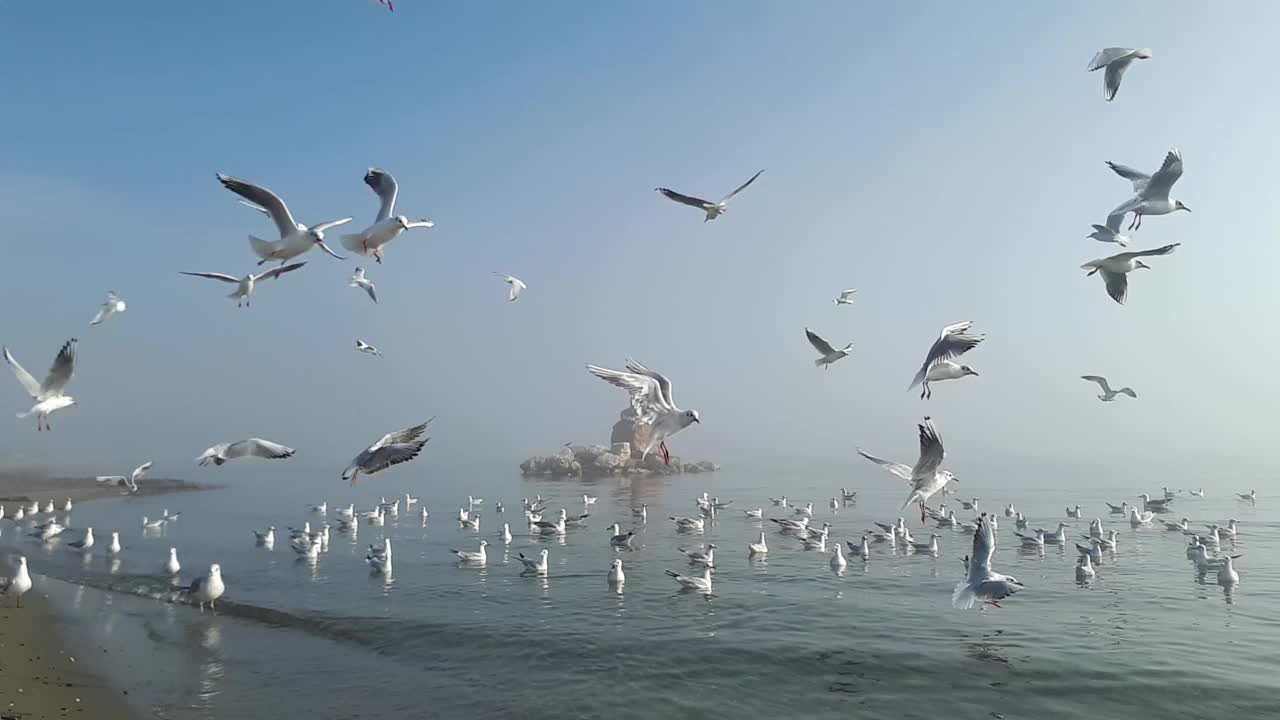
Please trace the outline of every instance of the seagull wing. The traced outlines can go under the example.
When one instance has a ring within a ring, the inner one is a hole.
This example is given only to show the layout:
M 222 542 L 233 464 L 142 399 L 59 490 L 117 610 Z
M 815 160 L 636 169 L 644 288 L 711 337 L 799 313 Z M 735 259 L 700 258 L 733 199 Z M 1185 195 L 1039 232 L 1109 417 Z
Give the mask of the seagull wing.
M 660 187 L 655 190 L 672 201 L 673 201 L 704 210 L 714 204 L 706 200 L 682 194 L 664 187 Z
M 297 270 L 304 266 L 307 262 L 300 262 L 278 267 L 254 276 L 255 282 L 263 280 L 279 278 L 283 274 Z
M 659 396 L 667 409 L 674 410 L 678 409 L 673 400 L 672 383 L 668 378 L 660 373 L 648 369 L 647 367 L 632 359 L 628 358 L 626 362 L 626 368 L 631 372 L 651 378 L 658 384 Z
M 608 369 L 588 364 L 586 367 L 589 372 L 599 378 L 628 392 L 631 397 L 631 405 L 643 423 L 652 421 L 655 411 L 665 407 L 659 383 L 653 378 L 645 375 Z
M 59 395 L 71 379 L 74 372 L 76 354 L 77 340 L 73 338 L 63 345 L 50 368 L 49 372 L 41 387 L 41 396 L 46 397 Z
M 1109 161 L 1105 162 L 1115 173 L 1132 182 L 1134 191 L 1139 192 L 1146 186 L 1152 176 L 1134 168 Z
M 1106 48 L 1096 53 L 1089 65 L 1088 71 L 1092 72 L 1102 68 L 1117 60 L 1133 55 L 1137 50 L 1133 48 Z
M 253 456 L 271 459 L 277 459 L 288 458 L 295 454 L 295 450 L 287 446 L 259 438 L 249 438 L 228 445 L 223 454 L 227 459 L 249 456 Z
M 932 479 L 945 456 L 945 452 L 941 439 L 933 425 L 931 418 L 926 417 L 923 423 L 918 425 L 920 446 L 920 456 L 912 471 L 913 479 L 925 478 Z
M 371 299 L 376 303 L 378 302 L 377 299 L 375 285 L 371 282 L 366 282 L 362 286 Z
M 1087 376 L 1081 376 L 1081 379 L 1088 381 L 1097 383 L 1103 392 L 1109 394 L 1111 393 L 1111 389 L 1106 378 L 1101 376 L 1085 375 Z
M 977 521 L 978 526 L 974 533 L 973 551 L 970 557 L 968 576 L 971 583 L 979 582 L 987 578 L 991 573 L 991 561 L 994 550 L 995 542 L 994 534 L 989 520 L 984 513 Z
M 34 399 L 39 399 L 41 392 L 41 386 L 30 373 L 26 371 L 5 347 L 3 351 L 4 358 L 26 392 Z
M 389 433 L 368 449 L 363 452 L 353 461 L 353 465 L 357 466 L 366 474 L 372 474 L 396 464 L 406 462 L 416 457 L 430 439 L 429 437 L 419 439 L 431 420 L 422 424 L 393 433 Z
M 123 486 L 127 484 L 127 478 L 123 476 L 98 476 L 94 479 L 99 483 L 106 483 Z
M 1142 257 L 1167 255 L 1172 253 L 1181 243 L 1174 243 L 1172 244 L 1149 250 L 1128 252 L 1119 254 L 1112 258 L 1127 260 Z
M 218 280 L 230 283 L 239 284 L 240 279 L 223 273 L 201 272 L 186 272 L 180 271 L 180 274 Z
M 744 183 L 728 194 L 721 199 L 720 203 L 723 204 L 750 185 L 762 174 L 763 170 L 762 168 L 748 180 Z
M 514 277 L 510 277 L 508 280 L 511 286 L 509 297 L 509 301 L 513 301 L 518 298 L 523 290 L 527 288 L 527 285 L 522 281 Z
M 376 218 L 376 222 L 381 222 L 389 218 L 394 210 L 398 192 L 398 184 L 391 174 L 379 168 L 371 168 L 364 177 L 364 182 L 373 190 L 380 200 L 380 206 Z
M 881 466 L 894 475 L 904 480 L 912 481 L 912 468 L 907 465 L 886 460 L 872 455 L 859 448 L 857 451 L 859 455 Z
M 153 461 L 148 461 L 136 468 L 131 474 L 130 478 L 134 483 L 153 466 Z
M 971 327 L 973 321 L 965 321 L 947 326 L 943 328 L 938 338 L 931 347 L 923 364 L 908 388 L 914 387 L 922 382 L 933 365 L 939 362 L 953 359 L 977 346 L 983 340 L 985 336 L 968 334 L 967 330 Z
M 1124 304 L 1127 297 L 1127 273 L 1115 273 L 1104 270 L 1099 270 L 1104 281 L 1108 295 L 1118 303 Z
M 1157 199 L 1168 200 L 1169 194 L 1173 185 L 1183 174 L 1183 161 L 1179 150 L 1175 149 L 1168 153 L 1160 169 L 1154 174 L 1146 185 L 1142 192 L 1143 197 L 1147 199 Z
M 347 217 L 336 220 L 329 221 L 315 225 L 309 228 L 310 231 L 317 233 L 322 233 L 334 227 L 343 225 L 352 221 L 353 217 Z M 331 256 L 333 254 L 330 250 Z
M 271 191 L 251 183 L 218 173 L 217 178 L 224 187 L 242 197 L 267 212 L 275 223 L 282 239 L 296 232 L 298 225 L 281 199 Z
M 1104 99 L 1107 101 L 1113 101 L 1118 92 L 1122 78 L 1132 61 L 1123 61 L 1121 62 L 1115 62 L 1107 65 L 1104 75 Z
M 369 450 L 377 450 L 393 444 L 401 444 L 413 442 L 422 436 L 428 426 L 434 419 L 434 416 L 423 423 L 395 432 L 384 435 L 379 441 L 369 448 Z
M 835 352 L 831 345 L 808 328 L 805 331 L 806 336 L 811 345 L 816 349 L 819 354 L 824 356 L 829 355 Z

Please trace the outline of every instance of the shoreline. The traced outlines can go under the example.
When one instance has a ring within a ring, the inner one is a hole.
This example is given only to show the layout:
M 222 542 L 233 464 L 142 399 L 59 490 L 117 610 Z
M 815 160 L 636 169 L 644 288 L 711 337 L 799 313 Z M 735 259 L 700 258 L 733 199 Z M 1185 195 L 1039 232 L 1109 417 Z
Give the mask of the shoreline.
M 117 486 L 98 483 L 94 477 L 52 477 L 40 471 L 18 470 L 0 470 L 0 505 L 19 502 L 53 501 L 60 511 L 61 503 L 68 499 L 74 503 L 128 495 Z M 139 483 L 139 492 L 132 497 L 146 497 L 176 493 L 216 489 L 220 486 L 200 484 L 173 478 L 149 478 Z

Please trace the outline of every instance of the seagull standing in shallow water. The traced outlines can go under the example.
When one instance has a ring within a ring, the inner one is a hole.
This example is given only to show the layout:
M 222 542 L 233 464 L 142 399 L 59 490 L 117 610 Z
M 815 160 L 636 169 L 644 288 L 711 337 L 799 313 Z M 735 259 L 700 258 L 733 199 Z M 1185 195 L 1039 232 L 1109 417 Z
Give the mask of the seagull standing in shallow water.
M 715 219 L 726 212 L 728 208 L 727 204 L 729 200 L 753 183 L 762 174 L 763 168 L 740 186 L 715 203 L 699 198 L 682 194 L 664 187 L 655 188 L 656 192 L 673 201 L 703 210 L 706 214 L 704 223 Z
M 1138 258 L 1153 256 L 1169 255 L 1181 244 L 1175 243 L 1151 250 L 1128 252 L 1090 261 L 1082 265 L 1081 269 L 1088 271 L 1088 277 L 1100 272 L 1105 284 L 1108 295 L 1119 304 L 1124 304 L 1127 297 L 1128 280 L 1127 274 L 1137 269 L 1152 269 Z
M 1106 402 L 1112 402 L 1119 394 L 1124 394 L 1136 399 L 1136 392 L 1127 386 L 1116 390 L 1111 389 L 1106 378 L 1101 376 L 1085 375 L 1080 378 L 1084 380 L 1096 383 L 1101 387 L 1102 394 L 1098 395 L 1099 400 Z
M 883 467 L 889 472 L 912 483 L 912 491 L 901 507 L 905 508 L 913 502 L 918 502 L 921 510 L 921 522 L 925 522 L 925 504 L 929 498 L 943 488 L 950 481 L 958 481 L 951 472 L 940 468 L 945 452 L 942 442 L 934 427 L 930 417 L 925 417 L 924 423 L 918 425 L 920 446 L 920 455 L 914 468 L 873 456 L 859 448 L 857 452 L 865 458 Z
M 588 364 L 587 371 L 605 381 L 628 392 L 631 397 L 632 409 L 636 412 L 636 424 L 648 426 L 648 437 L 642 449 L 642 461 L 655 446 L 661 450 L 665 463 L 670 464 L 670 454 L 664 441 L 695 423 L 700 423 L 700 416 L 696 410 L 682 410 L 674 404 L 671 382 L 667 377 L 629 358 L 626 363 L 627 372 L 612 370 Z
M 403 215 L 393 216 L 398 190 L 398 184 L 390 173 L 378 168 L 370 168 L 364 177 L 364 182 L 373 190 L 380 200 L 380 204 L 374 224 L 358 233 L 343 235 L 340 240 L 343 247 L 350 251 L 361 255 L 374 257 L 380 265 L 383 261 L 382 248 L 397 238 L 406 230 L 417 228 L 433 228 L 435 223 L 426 219 L 411 221 Z
M 819 353 L 820 357 L 814 361 L 815 366 L 828 369 L 831 364 L 851 354 L 854 346 L 852 342 L 848 343 L 842 350 L 836 350 L 825 340 L 808 328 L 805 328 L 806 337 L 815 350 Z
M 285 204 L 277 195 L 262 187 L 218 173 L 217 178 L 224 187 L 242 197 L 247 205 L 268 215 L 276 225 L 281 239 L 273 242 L 264 240 L 251 235 L 249 239 L 252 250 L 261 258 L 258 265 L 277 260 L 283 264 L 317 246 L 336 259 L 345 259 L 332 251 L 324 242 L 324 231 L 348 222 L 353 218 L 349 217 L 308 227 L 296 222 Z
M 1105 48 L 1097 53 L 1090 62 L 1088 71 L 1092 72 L 1105 68 L 1104 79 L 1104 99 L 1110 102 L 1114 99 L 1118 91 L 1123 75 L 1134 60 L 1140 59 L 1144 60 L 1152 57 L 1152 51 L 1148 49 L 1118 48 Z
M 953 359 L 972 349 L 982 342 L 985 336 L 968 334 L 972 321 L 965 321 L 944 327 L 930 349 L 923 364 L 908 389 L 923 383 L 921 395 L 922 400 L 931 397 L 930 382 L 962 378 L 969 375 L 979 375 L 969 366 L 956 363 Z

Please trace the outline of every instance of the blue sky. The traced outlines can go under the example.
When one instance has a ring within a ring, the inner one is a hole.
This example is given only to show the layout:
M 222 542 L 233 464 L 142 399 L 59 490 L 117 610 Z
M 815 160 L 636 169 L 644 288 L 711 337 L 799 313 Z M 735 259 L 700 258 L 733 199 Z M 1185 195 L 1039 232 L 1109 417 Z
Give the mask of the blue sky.
M 672 376 L 680 404 L 699 409 L 705 421 L 672 444 L 684 456 L 744 459 L 806 455 L 845 461 L 858 444 L 903 460 L 914 455 L 914 421 L 933 413 L 956 465 L 1002 457 L 1042 461 L 1086 457 L 1140 472 L 1157 458 L 1228 459 L 1241 474 L 1261 470 L 1280 393 L 1254 366 L 1280 354 L 1267 269 L 1280 261 L 1270 217 L 1276 100 L 1267 91 L 1278 57 L 1270 34 L 1280 10 L 1267 2 L 1221 9 L 1189 2 L 971 8 L 948 3 L 903 4 L 726 2 L 617 4 L 398 2 L 394 15 L 370 0 L 254 3 L 43 3 L 0 1 L 0 68 L 7 112 L 0 114 L 0 230 L 7 257 L 0 339 L 37 375 L 68 336 L 81 338 L 81 367 L 71 389 L 81 404 L 54 417 L 52 436 L 0 415 L 0 457 L 110 463 L 154 456 L 186 461 L 212 442 L 252 435 L 280 439 L 316 461 L 343 460 L 381 433 L 438 414 L 433 453 L 445 458 L 520 457 L 574 441 L 602 439 L 624 398 L 582 370 L 583 362 L 618 366 L 628 354 Z M 437 228 L 393 243 L 383 266 L 368 266 L 383 301 L 378 307 L 344 284 L 354 265 L 311 252 L 307 269 L 261 289 L 251 310 L 237 310 L 220 285 L 178 275 L 180 269 L 245 273 L 254 267 L 246 236 L 272 229 L 215 182 L 220 171 L 274 188 L 305 223 L 353 214 L 362 228 L 377 207 L 360 177 L 375 164 L 399 178 L 401 212 L 435 219 Z M 1083 236 L 1129 193 L 1103 160 L 1154 169 L 1171 146 L 1183 149 L 1187 171 L 1175 190 L 1195 212 L 1147 220 L 1134 246 L 1184 245 L 1133 280 L 1129 305 L 1116 306 L 1078 264 L 1116 251 Z M 940 386 L 929 404 L 904 389 L 940 326 L 966 318 L 990 338 L 967 358 L 982 376 Z M 1084 72 L 1092 53 L 1111 44 L 1151 47 L 1156 57 L 1132 67 L 1114 104 L 1101 101 L 1101 76 Z M 658 184 L 716 198 L 762 167 L 766 173 L 714 223 L 653 193 Z M 827 373 L 814 370 L 805 325 L 856 352 Z M 1101 373 L 1138 389 L 1140 401 L 1098 404 L 1079 374 Z M 86 326 L 106 291 L 116 288 L 131 310 L 100 328 Z M 511 305 L 493 270 L 525 278 L 529 292 Z M 16 382 L 3 381 L 4 414 L 28 407 Z M 844 287 L 859 287 L 858 305 L 836 309 L 830 300 Z M 383 362 L 355 353 L 357 336 L 385 349 Z

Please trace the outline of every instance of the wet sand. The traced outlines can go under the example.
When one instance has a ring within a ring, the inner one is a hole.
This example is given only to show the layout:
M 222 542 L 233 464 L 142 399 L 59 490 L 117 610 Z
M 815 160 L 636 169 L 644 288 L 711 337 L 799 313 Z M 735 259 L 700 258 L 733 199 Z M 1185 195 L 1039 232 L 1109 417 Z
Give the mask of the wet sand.
M 39 470 L 0 470 L 0 504 L 37 500 L 43 503 L 51 499 L 60 510 L 64 501 L 69 498 L 74 502 L 121 496 L 121 488 L 113 485 L 101 484 L 91 477 L 79 477 L 75 478 L 53 477 Z M 177 479 L 148 478 L 139 482 L 139 491 L 135 496 L 150 496 L 198 490 L 210 489 L 214 486 L 201 485 Z

